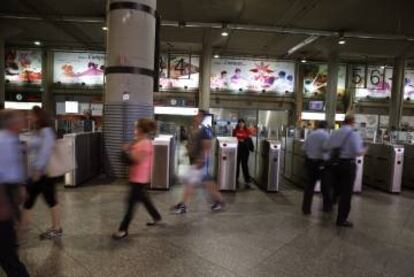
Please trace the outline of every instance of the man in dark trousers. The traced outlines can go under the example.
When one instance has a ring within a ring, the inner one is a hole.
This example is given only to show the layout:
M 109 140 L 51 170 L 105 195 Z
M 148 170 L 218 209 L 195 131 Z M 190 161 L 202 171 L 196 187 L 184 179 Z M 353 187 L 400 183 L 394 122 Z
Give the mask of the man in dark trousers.
M 6 272 L 7 276 L 14 277 L 25 277 L 29 275 L 24 265 L 19 259 L 17 251 L 17 239 L 15 227 L 15 223 L 19 215 L 19 205 L 23 199 L 23 189 L 21 185 L 24 181 L 24 166 L 22 150 L 18 136 L 24 125 L 24 119 L 20 113 L 13 111 L 6 111 L 1 114 L 3 127 L 0 131 L 0 266 Z
M 353 223 L 347 220 L 351 207 L 351 201 L 356 174 L 356 158 L 365 154 L 366 150 L 364 147 L 362 138 L 359 133 L 354 131 L 354 123 L 355 119 L 353 115 L 347 115 L 341 128 L 333 132 L 326 144 L 326 149 L 330 151 L 331 158 L 330 173 L 332 175 L 339 198 L 338 207 L 337 226 L 344 227 L 353 227 Z
M 312 200 L 316 183 L 320 179 L 323 198 L 323 210 L 326 212 L 332 211 L 332 207 L 330 193 L 331 189 L 327 188 L 328 184 L 325 180 L 325 165 L 326 155 L 325 144 L 329 138 L 329 134 L 326 130 L 327 125 L 325 121 L 321 121 L 317 123 L 317 129 L 308 136 L 303 147 L 306 154 L 306 162 L 307 182 L 305 186 L 302 207 L 303 214 L 308 215 L 311 213 Z

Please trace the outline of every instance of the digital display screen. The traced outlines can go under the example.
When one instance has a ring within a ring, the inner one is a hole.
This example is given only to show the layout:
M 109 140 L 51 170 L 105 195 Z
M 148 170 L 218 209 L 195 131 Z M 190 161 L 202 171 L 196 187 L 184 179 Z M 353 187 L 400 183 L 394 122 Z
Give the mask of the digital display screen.
M 309 101 L 308 108 L 309 110 L 316 111 L 323 111 L 324 109 L 324 101 Z
M 65 113 L 67 113 L 78 114 L 79 112 L 79 102 L 75 101 L 66 101 L 65 104 Z

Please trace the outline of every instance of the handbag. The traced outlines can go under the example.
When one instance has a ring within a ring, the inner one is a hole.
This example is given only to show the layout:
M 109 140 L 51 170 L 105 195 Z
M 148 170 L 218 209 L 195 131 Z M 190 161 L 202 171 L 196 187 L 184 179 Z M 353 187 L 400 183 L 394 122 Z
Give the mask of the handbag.
M 251 137 L 248 137 L 245 141 L 247 147 L 250 152 L 254 152 L 254 146 L 253 141 Z
M 72 148 L 71 141 L 66 139 L 57 139 L 55 143 L 53 150 L 46 168 L 46 175 L 51 178 L 63 176 L 65 174 L 75 169 L 75 162 L 69 157 L 72 157 Z

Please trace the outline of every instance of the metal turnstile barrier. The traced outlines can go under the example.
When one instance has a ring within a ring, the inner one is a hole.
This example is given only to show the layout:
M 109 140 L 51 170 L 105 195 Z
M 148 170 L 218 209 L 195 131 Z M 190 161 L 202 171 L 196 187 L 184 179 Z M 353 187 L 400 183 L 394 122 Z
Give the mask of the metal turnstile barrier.
M 269 192 L 278 192 L 279 190 L 280 174 L 281 162 L 281 143 L 277 141 L 265 139 L 260 142 L 260 145 L 257 154 L 256 180 L 257 184 L 263 189 Z
M 64 139 L 71 141 L 72 150 L 68 158 L 72 160 L 74 170 L 71 171 L 65 174 L 64 179 L 64 183 L 66 187 L 75 187 L 99 175 L 102 171 L 103 166 L 102 162 L 103 148 L 102 132 L 89 132 L 87 133 L 74 133 L 65 135 Z
M 216 164 L 216 168 L 217 182 L 220 190 L 225 191 L 236 191 L 236 181 L 237 159 L 237 139 L 233 137 L 217 137 L 217 145 Z
M 403 169 L 402 186 L 406 188 L 409 188 L 414 189 L 414 145 L 412 144 L 408 144 L 404 145 L 404 164 Z
M 164 190 L 168 190 L 174 181 L 175 175 L 175 156 L 176 140 L 174 136 L 170 135 L 160 135 L 153 140 L 153 163 L 152 180 L 150 185 L 150 189 Z
M 404 157 L 404 147 L 399 145 L 377 144 L 373 143 L 369 145 L 368 152 L 365 156 L 363 179 L 364 184 L 392 193 L 397 193 L 401 192 L 401 188 Z

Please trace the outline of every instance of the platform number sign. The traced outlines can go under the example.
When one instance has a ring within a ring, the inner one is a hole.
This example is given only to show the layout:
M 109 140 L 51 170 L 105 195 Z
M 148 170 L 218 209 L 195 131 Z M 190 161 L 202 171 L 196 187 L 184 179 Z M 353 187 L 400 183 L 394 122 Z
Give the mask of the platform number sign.
M 365 65 L 361 66 L 353 66 L 352 69 L 351 83 L 354 88 L 378 89 L 384 89 L 383 87 L 385 84 L 384 80 L 385 78 L 385 69 L 378 66 L 370 66 Z

